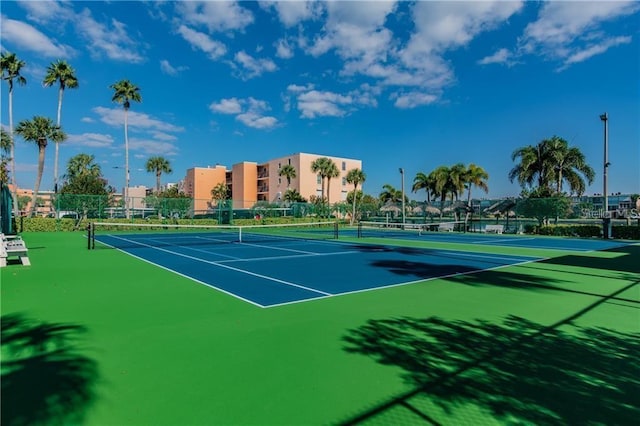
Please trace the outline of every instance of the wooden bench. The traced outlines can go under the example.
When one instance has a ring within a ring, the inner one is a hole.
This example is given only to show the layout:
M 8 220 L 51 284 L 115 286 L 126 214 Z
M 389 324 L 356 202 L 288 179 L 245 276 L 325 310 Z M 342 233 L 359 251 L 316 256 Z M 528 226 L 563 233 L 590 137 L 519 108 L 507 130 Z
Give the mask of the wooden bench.
M 0 233 L 0 267 L 6 266 L 8 258 L 13 257 L 18 257 L 21 263 L 26 266 L 30 265 L 30 261 L 28 257 L 28 250 L 25 243 L 20 237 L 14 236 L 7 236 Z
M 489 233 L 491 233 L 502 234 L 504 230 L 504 225 L 490 224 L 485 226 L 484 231 L 484 232 Z

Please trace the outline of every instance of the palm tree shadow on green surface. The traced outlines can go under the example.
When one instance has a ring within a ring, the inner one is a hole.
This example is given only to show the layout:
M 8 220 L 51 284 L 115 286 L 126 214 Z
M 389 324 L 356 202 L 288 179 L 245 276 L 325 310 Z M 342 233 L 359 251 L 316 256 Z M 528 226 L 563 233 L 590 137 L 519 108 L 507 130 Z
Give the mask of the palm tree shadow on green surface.
M 2 361 L 1 394 L 2 404 L 1 419 L 2 425 L 66 424 L 81 424 L 87 409 L 96 399 L 95 387 L 99 376 L 97 362 L 80 353 L 77 347 L 78 339 L 86 330 L 84 326 L 56 323 L 48 323 L 31 320 L 20 314 L 10 314 L 1 316 Z
M 640 262 L 637 261 L 640 259 L 640 245 L 626 245 L 602 251 L 608 253 L 617 253 L 621 256 L 611 258 L 597 257 L 585 255 L 567 255 L 545 259 L 540 263 L 549 264 L 553 264 L 565 266 L 573 266 L 597 269 L 613 270 L 623 272 L 640 273 Z
M 421 318 L 404 317 L 368 321 L 365 325 L 349 331 L 344 338 L 346 352 L 370 357 L 380 363 L 401 368 L 403 379 L 415 389 L 340 423 L 347 424 L 386 422 L 391 411 L 396 423 L 448 423 L 456 409 L 471 404 L 480 408 L 485 417 L 504 422 L 542 424 L 633 424 L 640 416 L 640 362 L 637 356 L 640 351 L 640 334 L 624 333 L 602 328 L 578 327 L 571 322 L 575 315 L 559 323 L 567 326 L 562 331 L 555 326 L 548 327 L 514 316 L 509 316 L 500 323 L 484 321 L 447 321 L 437 317 Z M 489 420 L 475 412 L 474 424 Z

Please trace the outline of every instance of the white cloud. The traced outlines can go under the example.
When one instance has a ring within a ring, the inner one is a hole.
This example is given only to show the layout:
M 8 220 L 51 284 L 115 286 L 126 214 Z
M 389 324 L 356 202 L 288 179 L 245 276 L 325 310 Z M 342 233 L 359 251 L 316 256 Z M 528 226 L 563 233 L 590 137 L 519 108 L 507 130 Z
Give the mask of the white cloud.
M 247 26 L 252 23 L 254 19 L 252 14 L 249 10 L 242 7 L 236 1 L 181 1 L 176 3 L 176 10 L 186 22 L 193 25 L 204 26 L 211 32 L 220 32 L 232 30 L 242 30 Z
M 27 11 L 27 18 L 41 24 L 45 24 L 54 21 L 60 22 L 70 20 L 74 15 L 69 3 L 63 3 L 55 1 L 21 1 L 17 3 Z
M 443 58 L 443 54 L 449 50 L 465 46 L 479 34 L 494 29 L 520 10 L 524 4 L 520 1 L 482 1 L 478 2 L 416 2 L 410 10 L 416 27 L 405 47 L 398 52 L 401 67 L 387 71 L 386 84 L 422 86 L 437 91 L 452 83 L 455 77 L 450 65 Z M 413 104 L 407 100 L 407 105 Z
M 158 140 L 169 141 L 173 141 L 177 140 L 177 137 L 171 134 L 159 131 L 152 131 L 150 132 L 154 139 Z
M 39 54 L 46 57 L 63 58 L 69 58 L 75 54 L 74 49 L 69 46 L 57 43 L 32 26 L 26 23 L 8 18 L 1 14 L 0 21 L 0 26 L 2 29 L 2 44 L 7 43 L 18 48 L 28 50 Z
M 346 115 L 348 111 L 346 107 L 350 106 L 354 102 L 350 96 L 346 96 L 331 92 L 312 90 L 301 94 L 297 98 L 297 106 L 301 113 L 301 118 L 314 118 L 320 116 L 331 116 L 340 117 Z
M 150 131 L 175 132 L 183 132 L 184 128 L 158 120 L 146 114 L 130 110 L 128 111 L 128 126 L 130 131 Z M 96 107 L 91 110 L 98 115 L 100 121 L 114 127 L 122 127 L 124 124 L 124 112 L 122 108 L 114 108 Z
M 522 48 L 527 52 L 541 52 L 554 57 L 564 58 L 571 54 L 569 45 L 586 34 L 594 35 L 593 32 L 598 29 L 601 23 L 612 20 L 618 17 L 633 14 L 640 9 L 640 3 L 633 1 L 602 1 L 600 2 L 550 2 L 544 3 L 539 12 L 538 19 L 526 26 L 522 41 Z
M 404 109 L 408 109 L 413 108 L 424 105 L 431 104 L 437 100 L 437 96 L 432 94 L 417 92 L 411 92 L 406 94 L 391 96 L 396 98 L 394 105 L 399 108 Z
M 212 102 L 209 107 L 212 112 L 223 114 L 236 114 L 235 118 L 246 126 L 259 129 L 270 129 L 278 125 L 278 121 L 275 117 L 264 114 L 271 109 L 268 103 L 264 101 L 250 97 L 245 99 L 229 98 L 231 99 L 223 99 L 218 102 Z
M 487 56 L 478 61 L 479 64 L 484 65 L 498 63 L 509 63 L 512 56 L 511 52 L 507 48 L 502 48 L 497 50 L 494 54 Z
M 282 59 L 289 59 L 294 57 L 293 48 L 285 38 L 277 40 L 274 44 L 276 51 L 276 56 Z
M 215 113 L 230 114 L 237 114 L 242 111 L 242 107 L 241 102 L 236 98 L 231 98 L 229 99 L 223 99 L 218 102 L 212 102 L 209 106 L 210 110 Z
M 317 1 L 259 1 L 260 6 L 266 9 L 271 8 L 275 9 L 280 21 L 287 28 L 292 27 L 306 20 L 315 19 L 323 12 L 322 3 Z
M 292 94 L 296 99 L 296 107 L 301 113 L 300 117 L 311 119 L 324 116 L 342 117 L 347 115 L 359 108 L 368 106 L 373 107 L 378 106 L 375 97 L 381 93 L 380 87 L 367 84 L 363 84 L 357 89 L 351 91 L 345 94 L 341 94 L 329 91 L 322 91 L 314 89 L 314 85 L 301 86 L 292 84 L 288 86 L 288 93 Z M 290 101 L 288 96 L 284 96 L 286 109 Z
M 132 32 L 121 22 L 112 18 L 109 25 L 101 23 L 95 20 L 89 10 L 85 8 L 84 10 L 75 16 L 74 21 L 76 29 L 81 36 L 88 42 L 87 48 L 91 51 L 94 56 L 99 56 L 104 55 L 110 59 L 126 62 L 137 63 L 143 62 L 144 58 L 138 51 L 141 46 L 128 35 Z
M 215 60 L 224 55 L 227 51 L 226 46 L 222 43 L 213 39 L 206 34 L 192 29 L 182 24 L 177 31 L 192 47 L 194 49 L 200 50 L 206 53 L 210 59 Z
M 96 121 L 93 118 L 89 117 L 82 117 L 81 120 L 81 122 L 88 123 L 93 123 Z
M 574 51 L 564 62 L 563 68 L 565 68 L 572 64 L 582 62 L 596 55 L 606 52 L 610 48 L 622 44 L 627 44 L 631 42 L 631 36 L 619 36 L 621 37 L 610 38 L 596 44 L 593 44 L 584 49 Z
M 173 76 L 177 75 L 179 73 L 188 69 L 188 67 L 186 66 L 180 66 L 176 67 L 172 66 L 168 60 L 161 60 L 160 63 L 160 68 L 162 72 L 168 75 Z
M 546 3 L 540 8 L 537 20 L 527 25 L 519 42 L 520 51 L 524 54 L 536 54 L 552 60 L 559 60 L 563 64 L 557 69 L 561 71 L 576 63 L 582 62 L 596 55 L 600 54 L 617 45 L 628 43 L 632 40 L 630 36 L 610 36 L 600 29 L 602 24 L 620 17 L 632 14 L 640 10 L 640 3 L 633 1 L 609 2 L 552 2 Z
M 337 55 L 345 61 L 344 73 L 351 75 L 360 72 L 366 74 L 366 69 L 374 63 L 382 63 L 386 61 L 392 48 L 393 33 L 384 26 L 387 16 L 395 10 L 396 2 L 383 1 L 369 2 L 343 1 L 345 2 L 331 2 L 325 3 L 328 17 L 321 34 L 315 38 L 310 46 L 306 47 L 306 52 L 314 56 L 320 56 L 334 49 Z
M 292 84 L 287 87 L 287 91 L 294 93 L 298 93 L 311 90 L 315 87 L 314 86 L 313 84 L 308 84 L 305 86 L 303 86 Z
M 159 142 L 155 140 L 136 138 L 130 138 L 129 143 L 129 148 L 134 151 L 140 151 L 148 155 L 157 155 L 172 156 L 177 155 L 178 150 L 173 144 L 165 142 Z
M 266 58 L 258 59 L 252 57 L 243 51 L 235 53 L 234 60 L 242 67 L 241 74 L 241 78 L 248 79 L 259 76 L 265 72 L 274 72 L 277 68 L 276 64 L 270 59 Z
M 107 148 L 113 146 L 114 140 L 111 135 L 94 133 L 85 133 L 81 134 L 69 134 L 67 140 L 64 144 L 68 144 L 82 146 L 98 148 Z
M 277 118 L 270 116 L 262 116 L 258 113 L 249 111 L 245 113 L 240 114 L 235 118 L 244 124 L 249 127 L 260 129 L 266 129 L 273 128 L 277 123 Z

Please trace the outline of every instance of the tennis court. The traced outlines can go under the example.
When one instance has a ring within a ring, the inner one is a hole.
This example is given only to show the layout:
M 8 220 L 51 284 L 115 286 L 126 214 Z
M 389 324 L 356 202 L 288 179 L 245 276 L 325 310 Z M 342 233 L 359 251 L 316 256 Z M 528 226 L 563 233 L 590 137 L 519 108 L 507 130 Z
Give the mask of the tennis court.
M 389 245 L 345 243 L 328 239 L 335 236 L 334 224 L 320 223 L 292 228 L 279 226 L 190 228 L 177 226 L 160 232 L 142 228 L 142 232 L 130 230 L 125 225 L 113 233 L 108 231 L 100 232 L 95 237 L 99 244 L 118 249 L 139 259 L 153 264 L 258 306 L 269 307 L 412 283 L 425 280 L 470 273 L 538 260 L 530 256 L 485 254 L 450 250 L 397 247 Z
M 472 245 L 489 245 L 520 248 L 527 248 L 547 250 L 582 251 L 607 250 L 627 244 L 626 242 L 597 239 L 573 238 L 552 238 L 540 236 L 505 234 L 498 235 L 474 232 L 441 232 L 424 230 L 424 225 L 411 225 L 395 223 L 380 223 L 370 222 L 359 228 L 358 235 L 363 238 L 386 238 L 430 242 L 454 243 Z M 462 222 L 450 222 L 455 223 L 462 225 Z M 430 225 L 435 225 L 437 230 L 438 223 Z M 350 233 L 354 236 L 354 230 Z
M 22 235 L 28 246 L 31 266 L 12 264 L 2 269 L 3 424 L 169 425 L 184 424 L 356 425 L 494 424 L 635 424 L 640 414 L 640 264 L 639 242 L 443 232 L 383 234 L 358 237 L 357 228 L 340 228 L 337 240 L 332 226 L 293 227 L 278 231 L 264 228 L 231 228 L 217 232 L 138 226 L 126 229 L 108 228 L 94 234 L 96 250 L 87 250 L 87 235 L 77 232 L 35 232 Z

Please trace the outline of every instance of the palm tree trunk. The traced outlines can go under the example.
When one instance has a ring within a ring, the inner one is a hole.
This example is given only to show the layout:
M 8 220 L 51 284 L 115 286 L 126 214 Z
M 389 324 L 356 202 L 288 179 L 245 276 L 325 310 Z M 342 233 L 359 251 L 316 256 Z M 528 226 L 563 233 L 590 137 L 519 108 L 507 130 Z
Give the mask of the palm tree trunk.
M 38 166 L 38 171 L 36 180 L 34 188 L 34 192 L 32 196 L 32 203 L 30 217 L 33 217 L 36 211 L 36 206 L 37 194 L 38 194 L 42 177 L 44 168 L 45 157 L 46 139 L 44 143 L 38 142 L 39 151 Z
M 55 140 L 55 148 L 54 171 L 54 193 L 58 193 L 58 173 L 59 151 L 59 143 Z M 57 116 L 57 127 L 60 128 L 61 122 L 61 109 L 63 94 L 63 89 L 60 85 L 59 94 Z
M 160 193 L 161 176 L 161 172 L 162 171 L 158 170 L 156 172 L 156 193 Z
M 14 217 L 16 220 L 19 215 L 19 209 L 17 195 L 17 183 L 15 169 L 15 147 L 14 149 L 15 142 L 14 142 L 12 105 L 13 93 L 12 87 L 10 87 L 9 94 L 9 130 L 11 142 L 10 152 L 11 160 L 11 178 L 13 189 L 12 194 L 14 210 Z
M 129 155 L 128 132 L 128 110 L 125 106 L 124 119 L 125 147 L 125 184 L 124 191 L 125 213 L 125 217 L 129 220 L 129 196 L 128 198 L 129 190 Z
M 353 198 L 352 213 L 350 225 L 353 225 L 355 220 L 356 207 L 357 191 L 357 184 L 354 184 L 354 190 L 353 194 L 354 194 Z

